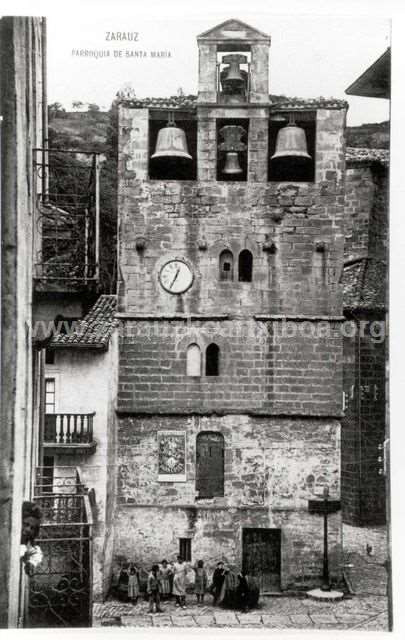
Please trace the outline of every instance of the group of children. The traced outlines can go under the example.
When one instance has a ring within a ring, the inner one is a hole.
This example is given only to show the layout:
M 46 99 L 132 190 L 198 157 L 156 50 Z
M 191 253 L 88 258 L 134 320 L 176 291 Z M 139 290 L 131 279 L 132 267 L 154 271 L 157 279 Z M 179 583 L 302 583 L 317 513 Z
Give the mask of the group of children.
M 149 612 L 161 613 L 161 599 L 168 599 L 174 594 L 176 601 L 176 607 L 186 608 L 186 590 L 187 574 L 191 568 L 194 572 L 194 590 L 198 604 L 203 603 L 205 594 L 209 592 L 213 597 L 213 605 L 220 604 L 227 606 L 235 606 L 245 612 L 249 607 L 250 596 L 247 578 L 243 572 L 235 574 L 226 567 L 222 561 L 218 562 L 212 576 L 212 583 L 208 587 L 208 577 L 203 560 L 199 560 L 195 565 L 190 567 L 179 555 L 177 561 L 170 565 L 166 560 L 162 560 L 161 564 L 154 564 L 147 578 L 146 590 L 149 601 Z M 132 562 L 127 569 L 122 569 L 119 582 L 124 589 L 129 600 L 136 603 L 140 593 L 140 571 Z
M 176 607 L 186 608 L 186 578 L 190 567 L 179 555 L 176 562 L 171 565 L 166 560 L 162 560 L 161 565 L 155 564 L 153 565 L 147 579 L 146 589 L 149 600 L 149 611 L 152 613 L 155 607 L 156 612 L 162 612 L 160 604 L 162 599 L 167 599 L 174 595 L 176 599 Z M 127 583 L 127 591 L 128 599 L 136 604 L 140 591 L 139 569 L 132 562 L 127 569 L 122 569 L 120 576 L 120 582 L 124 584 Z M 198 603 L 203 603 L 205 594 L 208 586 L 208 577 L 202 560 L 199 560 L 192 568 L 195 574 L 194 589 Z

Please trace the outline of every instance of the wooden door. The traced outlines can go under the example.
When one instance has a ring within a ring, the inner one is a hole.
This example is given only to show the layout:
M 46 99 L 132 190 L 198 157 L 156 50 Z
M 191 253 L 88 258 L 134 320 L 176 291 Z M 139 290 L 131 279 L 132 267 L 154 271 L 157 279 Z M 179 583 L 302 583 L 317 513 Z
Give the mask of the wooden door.
M 242 560 L 243 564 L 243 569 L 246 574 L 253 576 L 258 580 L 261 592 L 270 591 L 280 591 L 281 545 L 281 529 L 253 528 L 243 528 L 242 550 L 243 556 Z

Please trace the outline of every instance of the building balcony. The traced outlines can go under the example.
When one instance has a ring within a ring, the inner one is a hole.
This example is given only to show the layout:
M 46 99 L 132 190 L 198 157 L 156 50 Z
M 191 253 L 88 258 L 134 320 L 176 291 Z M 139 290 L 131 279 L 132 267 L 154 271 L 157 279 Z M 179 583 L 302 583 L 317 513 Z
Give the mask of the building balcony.
M 65 454 L 85 453 L 90 454 L 95 452 L 97 444 L 93 438 L 93 420 L 95 413 L 83 414 L 65 413 L 45 414 L 45 422 L 43 448 L 47 455 L 67 453 Z
M 99 154 L 92 152 L 85 152 L 57 149 L 34 149 L 34 166 L 38 182 L 38 194 L 35 214 L 34 253 L 34 263 L 33 267 L 35 291 L 39 293 L 50 292 L 73 292 L 95 288 L 99 278 Z

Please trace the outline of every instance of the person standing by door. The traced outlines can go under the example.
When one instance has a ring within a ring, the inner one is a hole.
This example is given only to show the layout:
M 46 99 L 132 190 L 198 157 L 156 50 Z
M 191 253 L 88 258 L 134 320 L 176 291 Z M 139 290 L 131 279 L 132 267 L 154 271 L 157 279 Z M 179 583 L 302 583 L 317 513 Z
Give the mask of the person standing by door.
M 216 605 L 219 601 L 223 585 L 225 578 L 225 567 L 223 562 L 219 561 L 216 566 L 213 576 L 212 581 L 211 590 L 213 597 L 213 604 Z
M 174 565 L 173 592 L 176 597 L 176 605 L 186 609 L 186 586 L 187 564 L 183 560 L 181 556 L 177 556 L 177 561 Z
M 163 559 L 160 566 L 161 587 L 161 591 L 162 599 L 169 599 L 171 595 L 171 581 L 170 579 L 173 572 L 172 568 L 168 563 L 166 559 Z
M 139 595 L 139 572 L 136 566 L 132 562 L 129 567 L 128 574 L 128 599 L 136 605 Z
M 154 564 L 150 573 L 148 577 L 147 584 L 147 592 L 149 596 L 149 613 L 154 613 L 154 604 L 156 613 L 164 612 L 163 611 L 160 606 L 160 598 L 161 588 L 159 572 L 159 566 L 156 564 Z

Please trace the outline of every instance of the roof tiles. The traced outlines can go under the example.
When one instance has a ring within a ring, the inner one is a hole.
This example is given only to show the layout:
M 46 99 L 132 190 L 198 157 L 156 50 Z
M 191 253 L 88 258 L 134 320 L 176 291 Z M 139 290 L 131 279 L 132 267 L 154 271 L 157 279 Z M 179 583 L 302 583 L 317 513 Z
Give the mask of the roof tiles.
M 76 347 L 96 348 L 107 349 L 110 338 L 115 327 L 118 326 L 118 322 L 114 317 L 116 306 L 116 295 L 101 295 L 84 319 L 78 321 L 72 326 L 72 330 L 64 334 L 59 333 L 53 337 L 49 345 L 51 348 Z

